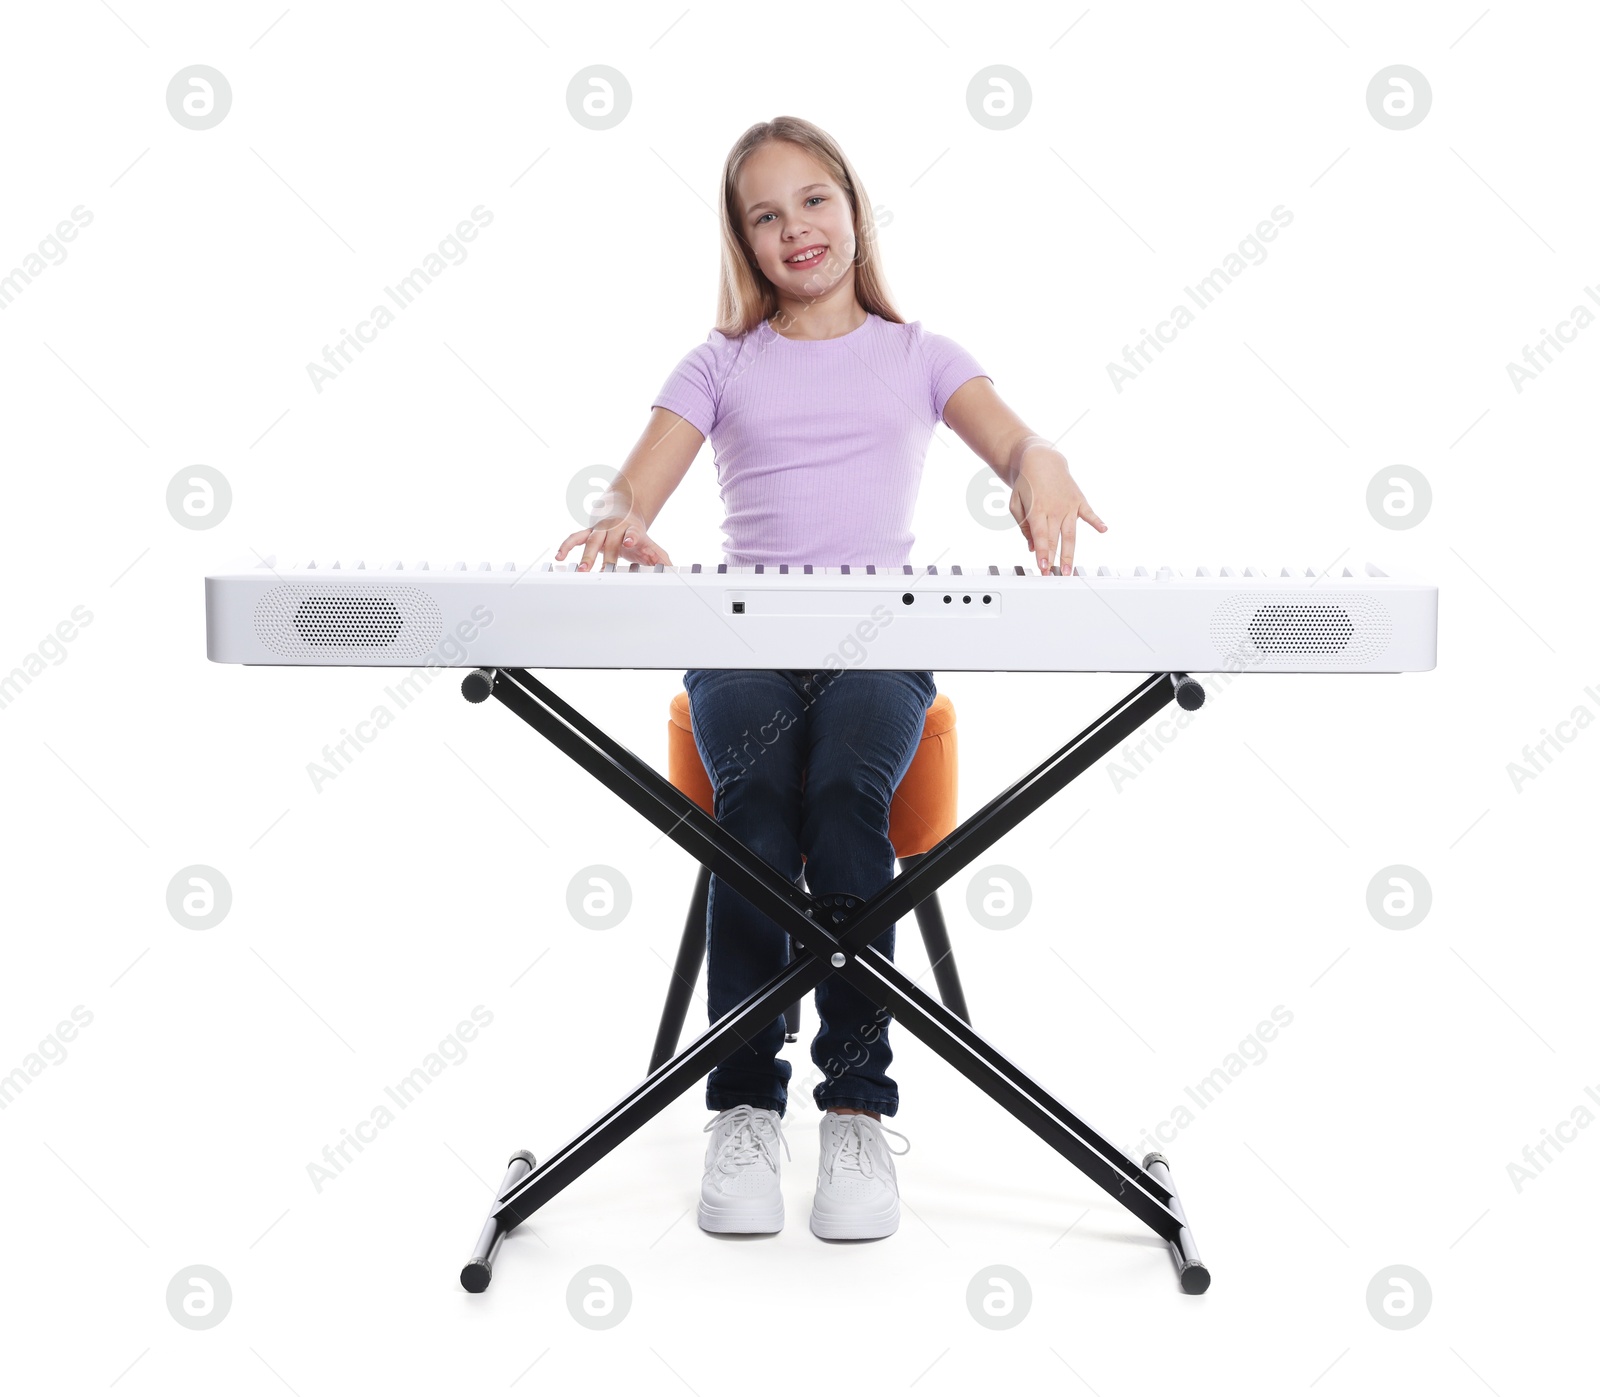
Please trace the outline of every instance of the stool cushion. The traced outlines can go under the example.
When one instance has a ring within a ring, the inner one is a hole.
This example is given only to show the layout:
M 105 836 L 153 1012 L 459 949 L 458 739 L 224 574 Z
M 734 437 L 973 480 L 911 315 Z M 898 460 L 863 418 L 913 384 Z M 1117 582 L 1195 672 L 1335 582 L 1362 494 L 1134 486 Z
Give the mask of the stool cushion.
M 898 857 L 924 854 L 956 827 L 958 777 L 955 716 L 952 701 L 939 692 L 925 714 L 922 740 L 891 802 L 889 839 Z M 681 690 L 671 701 L 668 730 L 668 775 L 673 785 L 714 818 L 714 792 L 694 739 L 687 692 Z

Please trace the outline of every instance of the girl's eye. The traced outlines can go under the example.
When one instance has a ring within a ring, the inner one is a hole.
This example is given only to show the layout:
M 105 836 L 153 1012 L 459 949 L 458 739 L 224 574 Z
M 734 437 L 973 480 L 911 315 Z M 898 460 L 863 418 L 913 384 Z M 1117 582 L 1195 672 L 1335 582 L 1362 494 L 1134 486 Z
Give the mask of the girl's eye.
M 805 202 L 809 204 L 810 200 L 825 200 L 827 196 L 814 195 L 809 197 Z M 764 214 L 757 218 L 756 225 L 757 227 L 764 221 L 766 217 L 775 216 L 771 214 Z

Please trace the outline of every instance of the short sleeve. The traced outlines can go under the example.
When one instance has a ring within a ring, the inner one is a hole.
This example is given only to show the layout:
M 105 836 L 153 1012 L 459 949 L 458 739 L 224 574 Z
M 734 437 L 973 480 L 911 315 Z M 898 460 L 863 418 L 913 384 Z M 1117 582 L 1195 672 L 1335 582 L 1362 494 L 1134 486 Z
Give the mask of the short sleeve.
M 945 336 L 924 332 L 922 339 L 930 394 L 929 401 L 934 424 L 942 421 L 945 406 L 950 396 L 964 383 L 975 377 L 991 378 L 971 354 L 955 341 Z
M 706 341 L 690 350 L 673 369 L 652 403 L 652 407 L 664 407 L 686 419 L 708 438 L 718 416 L 719 386 L 717 370 L 718 358 L 716 340 L 722 337 L 712 330 Z

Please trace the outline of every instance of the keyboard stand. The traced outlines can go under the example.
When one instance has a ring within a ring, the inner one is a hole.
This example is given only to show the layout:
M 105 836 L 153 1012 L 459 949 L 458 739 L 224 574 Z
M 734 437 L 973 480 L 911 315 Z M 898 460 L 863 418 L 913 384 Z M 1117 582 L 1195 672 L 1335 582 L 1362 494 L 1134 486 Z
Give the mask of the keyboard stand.
M 640 1082 L 541 1165 L 525 1150 L 513 1155 L 471 1257 L 459 1277 L 468 1292 L 483 1292 L 490 1283 L 494 1260 L 507 1234 L 711 1071 L 746 1041 L 831 974 L 842 976 L 1055 1149 L 1169 1244 L 1184 1293 L 1202 1294 L 1210 1285 L 1163 1155 L 1151 1152 L 1141 1166 L 1081 1119 L 870 945 L 876 938 L 1174 700 L 1191 712 L 1203 704 L 1204 688 L 1186 673 L 1153 673 L 1076 737 L 970 817 L 871 898 L 804 892 L 717 823 L 672 783 L 596 727 L 523 668 L 503 668 L 468 672 L 461 691 L 474 704 L 495 697 L 788 933 L 794 957 L 779 973 Z

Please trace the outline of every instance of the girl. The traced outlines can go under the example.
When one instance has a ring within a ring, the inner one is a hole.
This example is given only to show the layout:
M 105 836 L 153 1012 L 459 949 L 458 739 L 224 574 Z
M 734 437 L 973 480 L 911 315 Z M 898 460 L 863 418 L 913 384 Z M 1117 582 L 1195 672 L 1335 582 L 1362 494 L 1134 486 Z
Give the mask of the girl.
M 673 370 L 653 403 L 651 418 L 591 525 L 564 539 L 556 558 L 583 544 L 579 570 L 616 562 L 671 563 L 647 530 L 708 437 L 712 441 L 723 503 L 726 564 L 902 565 L 910 561 L 912 514 L 928 443 L 941 418 L 1012 488 L 1009 507 L 1041 571 L 1070 576 L 1078 518 L 1105 532 L 1058 453 L 1005 406 L 976 360 L 956 342 L 904 321 L 892 303 L 879 259 L 870 200 L 850 163 L 826 132 L 799 117 L 779 117 L 746 130 L 724 162 L 721 205 L 722 264 L 717 325 Z M 695 741 L 712 781 L 716 819 L 764 859 L 815 894 L 848 893 L 866 899 L 891 880 L 895 861 L 888 833 L 891 797 L 914 756 L 935 690 L 932 674 L 855 668 L 837 672 L 690 670 L 684 675 Z M 900 1218 L 896 1174 L 881 1121 L 899 1108 L 887 1036 L 889 1015 L 837 976 L 814 991 L 820 1024 L 810 1053 L 826 1079 L 814 1088 L 823 1145 L 810 1228 L 829 1238 L 887 1237 Z M 778 1159 L 791 1065 L 777 1056 L 785 1033 L 781 1015 L 708 1075 L 706 1105 L 713 1110 L 699 1212 L 700 1226 L 712 1232 L 774 1232 L 784 1223 Z M 714 1023 L 784 967 L 789 957 L 784 931 L 713 875 L 706 932 L 709 1021 Z M 872 944 L 892 960 L 894 925 Z

